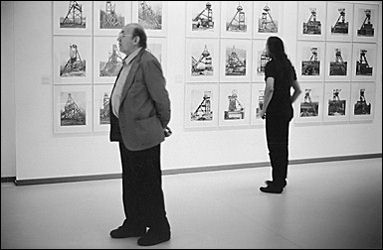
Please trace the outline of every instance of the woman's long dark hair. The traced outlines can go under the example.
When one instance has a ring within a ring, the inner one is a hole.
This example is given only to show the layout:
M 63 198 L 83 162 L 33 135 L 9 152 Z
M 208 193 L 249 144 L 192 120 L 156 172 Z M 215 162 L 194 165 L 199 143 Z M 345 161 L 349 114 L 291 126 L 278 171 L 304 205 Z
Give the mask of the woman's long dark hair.
M 288 78 L 288 79 L 292 79 L 292 65 L 285 52 L 283 41 L 278 37 L 274 36 L 270 36 L 267 40 L 268 53 L 271 58 L 277 65 L 280 69 L 282 69 Z

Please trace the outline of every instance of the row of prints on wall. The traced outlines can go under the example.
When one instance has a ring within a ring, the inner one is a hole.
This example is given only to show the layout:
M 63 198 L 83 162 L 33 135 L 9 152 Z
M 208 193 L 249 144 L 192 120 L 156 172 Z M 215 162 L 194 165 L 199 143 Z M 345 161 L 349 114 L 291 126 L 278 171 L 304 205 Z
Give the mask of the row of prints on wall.
M 147 31 L 149 36 L 166 36 L 168 14 L 167 1 L 54 1 L 54 35 L 116 35 L 116 31 L 131 21 L 141 23 Z M 247 38 L 264 39 L 273 34 L 281 37 L 283 27 L 282 23 L 283 17 L 284 3 L 279 1 L 186 1 L 186 37 L 206 37 Z M 378 5 L 366 4 L 355 4 L 343 2 L 311 1 L 299 1 L 298 6 L 298 39 L 303 40 L 358 42 L 377 42 L 378 10 Z
M 263 108 L 264 84 L 232 83 L 220 84 L 208 83 L 199 84 L 187 84 L 185 90 L 185 115 L 184 120 L 186 128 L 198 128 L 263 125 L 264 121 L 259 116 L 259 111 Z M 293 122 L 297 124 L 329 122 L 366 121 L 373 119 L 375 104 L 375 84 L 366 82 L 356 83 L 329 83 L 324 85 L 309 83 L 301 83 L 302 94 L 294 104 L 294 117 Z M 109 101 L 112 84 L 104 85 L 86 86 L 59 85 L 54 87 L 55 103 L 55 132 L 76 132 L 109 131 Z
M 265 40 L 258 40 L 252 41 L 225 39 L 220 40 L 210 39 L 194 39 L 186 42 L 186 53 L 185 76 L 187 82 L 214 82 L 218 81 L 227 82 L 237 81 L 242 82 L 263 82 L 265 65 L 269 59 L 265 50 Z M 376 80 L 377 64 L 377 45 L 365 43 L 314 42 L 304 41 L 297 41 L 297 61 L 296 68 L 298 79 L 306 81 L 346 81 L 350 80 L 357 81 L 372 81 Z M 113 83 L 122 64 L 122 60 L 125 56 L 119 51 L 116 39 L 109 37 L 95 37 L 92 51 L 92 39 L 85 37 L 70 37 L 54 36 L 54 84 L 74 84 Z M 162 65 L 165 73 L 167 66 L 166 38 L 148 37 L 148 50 L 154 54 Z

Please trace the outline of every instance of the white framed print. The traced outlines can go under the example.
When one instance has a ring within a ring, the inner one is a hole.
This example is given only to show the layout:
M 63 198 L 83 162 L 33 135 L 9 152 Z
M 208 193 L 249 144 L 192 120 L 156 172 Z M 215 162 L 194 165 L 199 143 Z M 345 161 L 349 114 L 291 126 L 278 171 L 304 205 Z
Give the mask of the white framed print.
M 313 83 L 309 83 L 303 82 L 305 83 L 300 83 L 302 93 L 294 103 L 293 105 L 294 109 L 294 118 L 293 122 L 297 124 L 321 122 L 323 118 L 323 98 L 324 90 L 322 84 Z
M 81 85 L 54 85 L 54 133 L 75 133 L 92 132 L 92 86 Z
M 115 37 L 94 37 L 94 83 L 114 83 L 119 72 L 122 66 L 122 62 L 126 55 L 119 50 L 118 42 Z
M 351 79 L 352 71 L 352 43 L 331 42 L 327 42 L 326 45 L 325 76 L 325 80 L 330 81 L 346 81 Z
M 185 128 L 197 128 L 218 127 L 218 100 L 219 96 L 218 87 L 217 83 L 194 83 L 192 84 L 187 84 L 185 88 L 185 109 L 184 124 Z
M 202 39 L 186 38 L 186 70 L 185 74 L 187 82 L 211 82 L 218 81 L 219 77 L 219 39 L 210 39 L 208 38 Z
M 253 43 L 253 67 L 251 68 L 252 74 L 252 81 L 257 82 L 265 82 L 265 67 L 268 61 L 270 61 L 270 58 L 267 53 L 266 48 L 266 44 L 267 40 L 254 40 Z
M 264 101 L 264 96 L 265 84 L 252 84 L 251 106 L 251 125 L 265 125 L 265 120 L 261 118 L 259 114 L 262 109 L 263 109 Z
M 161 64 L 162 70 L 165 76 L 167 75 L 167 39 L 163 37 L 148 37 L 147 40 L 147 46 L 146 50 L 153 54 Z
M 228 83 L 226 84 L 220 84 L 219 110 L 219 126 L 237 126 L 250 125 L 251 115 L 251 85 L 248 83 Z
M 221 6 L 221 19 L 222 23 L 221 28 L 221 37 L 228 38 L 252 38 L 253 22 L 252 18 L 253 16 L 253 1 L 222 1 Z
M 226 82 L 231 82 L 235 81 L 243 82 L 247 82 L 251 81 L 250 75 L 252 70 L 252 50 L 251 52 L 252 40 L 243 40 L 221 39 L 221 48 L 220 69 L 221 73 L 220 76 L 220 80 Z
M 117 38 L 119 33 L 123 27 L 131 22 L 131 1 L 94 1 L 94 35 L 103 35 L 112 36 Z
M 91 84 L 92 82 L 92 74 L 91 76 L 92 68 L 92 37 L 70 36 L 53 36 L 53 46 L 54 56 L 53 60 L 54 74 L 54 83 L 57 84 Z
M 326 122 L 343 122 L 349 120 L 349 115 L 351 107 L 350 100 L 350 82 L 338 82 L 334 83 L 325 83 L 324 98 L 324 113 L 323 120 Z
M 167 9 L 168 5 L 167 1 L 132 1 L 132 22 L 141 24 L 145 30 L 148 37 L 153 36 L 166 36 L 167 32 L 167 15 L 168 17 Z
M 98 132 L 105 131 L 109 131 L 110 129 L 110 97 L 113 86 L 113 84 L 108 84 L 106 85 L 95 85 L 94 88 L 94 98 L 93 113 L 94 115 L 93 120 L 94 128 L 93 126 L 94 131 Z
M 328 41 L 351 42 L 353 33 L 353 4 L 349 3 L 339 2 L 335 2 L 329 1 L 327 4 L 327 10 L 326 33 L 326 40 Z
M 352 80 L 355 81 L 375 81 L 377 72 L 377 55 L 378 53 L 376 44 L 358 43 L 353 43 L 353 53 Z
M 64 35 L 91 36 L 92 32 L 92 1 L 53 1 L 53 35 Z
M 219 1 L 186 1 L 186 37 L 194 37 L 201 38 L 203 37 L 218 38 L 220 34 L 220 11 L 221 7 Z
M 298 1 L 298 40 L 310 40 L 323 41 L 325 40 L 326 14 L 326 2 L 322 1 Z
M 319 81 L 324 79 L 324 68 L 325 60 L 324 62 L 325 54 L 325 42 L 313 42 L 297 41 L 297 65 L 296 70 L 298 80 L 309 81 Z
M 270 36 L 277 36 L 281 37 L 283 33 L 282 34 L 283 14 L 283 9 L 284 5 L 283 1 L 254 1 L 254 15 L 253 13 L 254 19 L 253 21 L 254 25 L 253 34 L 253 38 L 258 39 L 266 39 Z
M 371 4 L 354 4 L 354 15 L 353 42 L 378 42 L 378 29 L 379 19 L 378 15 L 379 11 L 379 5 Z
M 372 82 L 352 82 L 351 85 L 351 103 L 350 101 L 351 108 L 350 121 L 373 120 L 374 116 L 375 105 L 376 85 Z

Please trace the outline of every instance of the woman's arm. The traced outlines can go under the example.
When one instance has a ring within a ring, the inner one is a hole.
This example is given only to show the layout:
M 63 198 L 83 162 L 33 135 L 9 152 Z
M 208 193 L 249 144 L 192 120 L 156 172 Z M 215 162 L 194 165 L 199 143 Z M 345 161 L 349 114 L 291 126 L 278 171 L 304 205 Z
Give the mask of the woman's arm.
M 290 96 L 291 103 L 294 103 L 302 91 L 301 90 L 298 82 L 296 81 L 298 80 L 294 80 L 292 84 L 292 89 L 293 87 L 294 91 L 291 97 Z
M 265 117 L 267 108 L 272 98 L 274 90 L 274 78 L 272 77 L 267 77 L 266 82 L 266 84 L 264 92 L 264 104 L 262 109 L 260 112 L 260 116 L 263 120 Z

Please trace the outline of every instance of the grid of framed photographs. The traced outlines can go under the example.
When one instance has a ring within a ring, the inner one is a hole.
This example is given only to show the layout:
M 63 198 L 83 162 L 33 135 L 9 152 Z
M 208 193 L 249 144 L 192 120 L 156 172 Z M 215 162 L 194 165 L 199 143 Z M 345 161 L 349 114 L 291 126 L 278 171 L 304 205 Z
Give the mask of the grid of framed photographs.
M 122 27 L 131 22 L 136 22 L 143 25 L 148 35 L 147 49 L 154 54 L 164 67 L 163 70 L 166 75 L 166 38 L 167 16 L 167 2 L 151 1 L 53 1 L 53 71 L 54 133 L 85 133 L 109 131 L 109 106 L 110 94 L 125 55 L 119 51 L 117 37 Z
M 202 1 L 196 2 L 186 1 L 186 23 L 185 56 L 186 60 L 185 75 L 185 91 L 184 128 L 238 127 L 263 126 L 264 122 L 258 114 L 263 104 L 264 78 L 263 73 L 264 67 L 268 60 L 265 50 L 266 39 L 271 35 L 282 36 L 282 27 L 283 1 L 259 1 L 255 2 L 249 1 L 230 2 L 222 1 Z
M 294 123 L 299 124 L 318 122 L 331 123 L 361 121 L 369 121 L 373 120 L 375 101 L 375 87 L 377 64 L 378 8 L 378 4 L 356 4 L 344 2 L 334 2 L 330 1 L 324 2 L 307 1 L 298 3 L 297 66 L 297 74 L 303 93 L 295 103 L 295 112 Z

